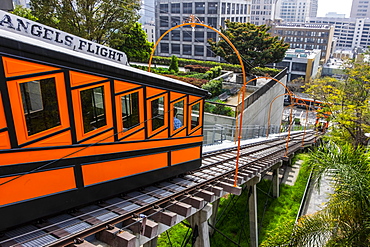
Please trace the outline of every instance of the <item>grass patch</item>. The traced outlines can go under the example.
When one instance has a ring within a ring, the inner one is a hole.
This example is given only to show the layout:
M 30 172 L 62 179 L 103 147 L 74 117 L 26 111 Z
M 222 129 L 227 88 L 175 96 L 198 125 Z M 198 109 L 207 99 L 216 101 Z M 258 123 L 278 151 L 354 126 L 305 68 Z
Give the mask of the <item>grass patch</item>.
M 280 197 L 276 199 L 271 197 L 272 191 L 272 184 L 270 180 L 262 180 L 257 186 L 258 211 L 259 237 L 260 246 L 269 246 L 268 239 L 274 235 L 281 235 L 282 238 L 289 237 L 290 230 L 289 226 L 293 224 L 295 220 L 306 185 L 310 170 L 303 162 L 297 181 L 294 186 L 280 184 Z M 220 204 L 218 214 L 216 221 L 216 227 L 222 234 L 216 231 L 210 239 L 212 247 L 229 247 L 236 246 L 249 247 L 249 228 L 248 205 L 248 189 L 244 188 L 242 195 L 238 196 L 230 195 L 220 199 Z M 184 224 L 179 224 L 169 230 L 168 234 L 163 232 L 158 240 L 158 246 L 162 247 L 175 246 L 191 246 L 191 241 L 186 245 L 182 245 L 191 232 Z M 298 154 L 295 160 L 306 160 L 308 155 L 306 154 Z

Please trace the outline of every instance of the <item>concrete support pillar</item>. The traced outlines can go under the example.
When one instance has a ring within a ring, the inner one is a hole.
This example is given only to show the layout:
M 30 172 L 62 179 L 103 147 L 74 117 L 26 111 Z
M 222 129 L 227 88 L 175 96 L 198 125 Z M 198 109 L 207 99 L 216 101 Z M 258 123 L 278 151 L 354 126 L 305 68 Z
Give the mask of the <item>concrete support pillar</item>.
M 279 169 L 282 165 L 282 161 L 280 161 L 272 167 L 273 176 L 272 178 L 273 196 L 273 197 L 278 198 L 280 194 L 279 185 L 280 187 L 279 174 Z
M 194 244 L 193 247 L 210 247 L 209 232 L 209 228 L 207 220 L 211 217 L 212 211 L 212 206 L 208 204 L 204 207 L 204 208 L 188 218 L 188 220 L 193 229 L 193 232 L 196 228 L 198 232 L 198 235 Z
M 250 246 L 253 247 L 258 247 L 258 230 L 257 211 L 257 197 L 256 184 L 252 185 L 251 185 L 249 189 L 250 189 L 248 202 L 249 204 L 249 212 L 250 230 Z
M 153 238 L 151 241 L 150 241 L 144 244 L 143 247 L 157 247 L 157 245 L 158 237 Z
M 250 233 L 250 246 L 253 247 L 258 247 L 258 231 L 257 210 L 257 190 L 256 186 L 258 182 L 259 182 L 261 178 L 260 176 L 256 176 L 246 183 L 249 187 L 249 196 L 248 200 L 249 208 L 249 213 Z
M 219 198 L 213 202 L 212 205 L 212 214 L 209 220 L 209 223 L 214 227 L 215 227 L 216 219 L 218 211 L 218 209 L 220 202 L 220 198 Z M 213 228 L 209 228 L 209 232 L 211 236 L 212 234 L 213 236 L 214 230 Z

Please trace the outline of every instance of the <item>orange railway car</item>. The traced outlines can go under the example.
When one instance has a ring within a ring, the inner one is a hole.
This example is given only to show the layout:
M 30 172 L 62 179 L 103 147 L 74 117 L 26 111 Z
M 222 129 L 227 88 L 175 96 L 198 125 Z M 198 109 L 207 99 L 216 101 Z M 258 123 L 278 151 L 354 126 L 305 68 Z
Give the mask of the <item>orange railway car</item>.
M 189 84 L 136 69 L 126 65 L 125 57 L 123 53 L 37 23 L 0 11 L 0 216 L 0 231 L 4 229 L 122 193 L 195 169 L 201 165 L 203 109 L 204 99 L 208 92 Z M 174 124 L 175 113 L 181 124 Z

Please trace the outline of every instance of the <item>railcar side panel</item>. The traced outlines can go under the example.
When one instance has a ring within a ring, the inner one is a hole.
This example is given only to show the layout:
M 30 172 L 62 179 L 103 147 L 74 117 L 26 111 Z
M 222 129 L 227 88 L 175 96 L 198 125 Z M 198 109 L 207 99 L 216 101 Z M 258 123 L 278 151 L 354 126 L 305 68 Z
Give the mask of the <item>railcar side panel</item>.
M 16 176 L 12 176 L 0 178 L 0 195 L 1 193 L 0 202 L 0 206 L 32 199 L 34 198 L 41 197 L 70 190 L 76 188 L 74 173 L 73 168 L 69 167 L 70 168 L 65 168 L 40 172 L 36 172 L 27 174 L 20 174 Z
M 8 46 L 0 45 L 0 137 L 0 213 L 3 217 L 0 223 L 1 230 L 42 217 L 109 197 L 198 168 L 201 164 L 203 103 L 206 91 L 170 79 L 141 72 L 135 69 L 102 64 L 96 61 L 61 53 L 56 50 L 24 44 L 18 46 L 20 41 L 11 40 L 0 35 L 0 40 L 9 40 Z
M 84 185 L 86 186 L 94 184 L 100 183 L 133 175 L 161 168 L 166 167 L 168 163 L 167 157 L 167 153 L 157 153 L 157 154 L 135 157 L 124 159 L 115 160 L 98 163 L 88 164 L 82 164 L 82 170 Z
M 200 157 L 201 153 L 201 148 L 199 147 L 194 147 L 190 148 L 182 149 L 179 150 L 171 151 L 171 165 L 175 165 L 178 164 L 191 160 L 196 160 L 202 158 Z

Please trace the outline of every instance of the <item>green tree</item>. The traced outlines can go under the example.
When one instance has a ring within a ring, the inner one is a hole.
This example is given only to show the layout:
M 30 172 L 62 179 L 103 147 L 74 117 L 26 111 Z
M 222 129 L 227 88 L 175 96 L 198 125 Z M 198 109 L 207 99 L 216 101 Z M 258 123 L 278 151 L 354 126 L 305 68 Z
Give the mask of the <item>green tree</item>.
M 173 55 L 171 57 L 171 61 L 169 67 L 169 71 L 174 71 L 176 73 L 180 72 L 179 71 L 178 60 L 177 56 Z
M 16 5 L 15 10 L 14 8 L 14 12 L 13 10 L 12 13 L 18 16 L 26 18 L 33 21 L 38 21 L 38 18 L 34 16 L 31 12 L 31 9 L 26 8 L 20 5 Z
M 110 46 L 115 49 L 123 51 L 127 56 L 129 61 L 138 61 L 142 62 L 144 61 L 148 61 L 154 44 L 148 41 L 146 32 L 142 28 L 140 23 L 136 22 L 127 32 L 119 32 L 112 34 L 112 38 L 110 42 Z
M 113 35 L 120 32 L 127 32 L 139 18 L 138 12 L 140 8 L 140 0 L 31 0 L 30 2 L 32 13 L 41 23 L 58 29 L 87 39 L 102 44 L 110 44 Z
M 305 87 L 305 92 L 311 95 L 313 98 L 327 103 L 324 108 L 319 110 L 319 115 L 325 113 L 330 113 L 330 120 L 332 124 L 330 138 L 334 138 L 337 142 L 340 141 L 343 143 L 350 141 L 355 147 L 367 145 L 369 139 L 365 134 L 370 132 L 370 63 L 353 63 L 346 71 L 346 78 L 341 80 L 329 77 L 321 78 L 308 83 Z
M 370 166 L 369 153 L 366 153 L 364 148 L 359 147 L 355 148 L 350 144 L 338 145 L 333 142 L 329 142 L 327 146 L 322 146 L 316 151 L 311 154 L 308 161 L 313 168 L 313 179 L 316 180 L 318 185 L 323 176 L 329 174 L 332 178 L 334 193 L 330 195 L 329 200 L 323 209 L 312 215 L 302 217 L 294 227 L 292 232 L 287 229 L 288 234 L 284 236 L 285 243 L 281 243 L 281 236 L 275 236 L 268 240 L 268 246 L 275 246 L 278 244 L 288 246 L 353 246 L 360 247 L 370 246 Z
M 266 64 L 279 62 L 284 58 L 286 50 L 289 48 L 289 44 L 285 43 L 283 39 L 279 40 L 278 36 L 273 37 L 267 32 L 270 28 L 265 25 L 261 25 L 259 26 L 249 23 L 230 22 L 229 20 L 225 20 L 226 29 L 221 28 L 221 32 L 230 40 L 239 52 L 242 57 L 246 71 L 250 71 L 253 67 L 264 67 Z M 239 64 L 239 61 L 235 53 L 228 43 L 223 39 L 217 42 L 210 39 L 208 42 L 215 54 L 220 56 L 230 63 Z

